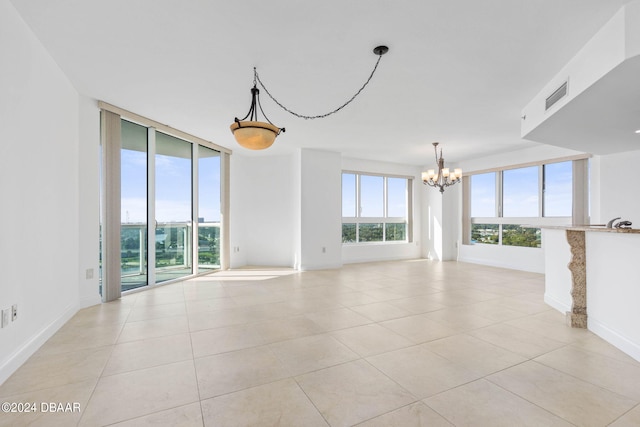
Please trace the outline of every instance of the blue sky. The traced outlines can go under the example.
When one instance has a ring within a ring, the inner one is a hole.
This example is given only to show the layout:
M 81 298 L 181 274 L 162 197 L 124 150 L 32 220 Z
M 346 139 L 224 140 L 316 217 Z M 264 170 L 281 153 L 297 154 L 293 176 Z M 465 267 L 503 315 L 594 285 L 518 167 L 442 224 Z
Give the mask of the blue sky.
M 538 217 L 538 166 L 506 170 L 503 173 L 503 217 Z M 572 216 L 572 161 L 545 165 L 545 187 L 544 198 L 545 216 Z M 471 217 L 496 217 L 495 209 L 496 193 L 495 188 L 496 172 L 473 175 L 471 179 Z
M 380 176 L 360 175 L 360 183 L 361 217 L 384 217 L 384 178 Z M 407 183 L 407 179 L 403 178 L 387 178 L 387 191 L 388 217 L 406 217 Z M 342 178 L 342 217 L 356 217 L 356 174 L 343 173 Z
M 191 220 L 191 144 L 157 132 L 157 151 L 164 154 L 156 154 L 155 163 L 156 221 L 161 222 L 185 222 Z M 121 214 L 122 222 L 137 223 L 146 223 L 147 215 L 147 176 L 146 127 L 123 121 L 123 150 L 121 150 Z M 208 222 L 220 222 L 220 157 L 216 151 L 199 146 L 200 159 L 198 164 L 199 186 L 199 209 L 198 216 Z

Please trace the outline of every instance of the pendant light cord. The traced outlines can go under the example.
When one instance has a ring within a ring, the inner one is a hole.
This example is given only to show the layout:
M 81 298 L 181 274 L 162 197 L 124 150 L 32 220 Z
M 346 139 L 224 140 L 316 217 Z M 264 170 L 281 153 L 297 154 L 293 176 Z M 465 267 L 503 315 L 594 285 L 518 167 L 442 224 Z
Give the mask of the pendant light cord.
M 311 116 L 297 113 L 289 109 L 273 97 L 260 79 L 256 69 L 254 66 L 254 85 L 256 80 L 257 81 L 270 98 L 279 106 L 286 111 L 294 116 L 308 120 L 311 119 L 324 118 L 338 112 L 352 102 L 370 82 L 377 68 L 382 56 L 386 51 L 378 53 L 378 58 L 370 75 L 366 81 L 360 89 L 347 101 L 337 108 L 329 112 L 323 114 Z

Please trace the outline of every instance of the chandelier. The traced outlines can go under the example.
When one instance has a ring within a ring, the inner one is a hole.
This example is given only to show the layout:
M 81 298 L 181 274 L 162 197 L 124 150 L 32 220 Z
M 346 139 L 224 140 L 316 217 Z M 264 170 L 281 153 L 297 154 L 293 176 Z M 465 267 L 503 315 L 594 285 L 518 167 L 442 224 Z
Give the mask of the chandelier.
M 452 173 L 449 168 L 444 168 L 444 160 L 442 156 L 442 149 L 440 149 L 440 156 L 438 157 L 437 148 L 439 144 L 437 141 L 433 143 L 438 170 L 430 169 L 425 172 L 422 172 L 422 178 L 423 184 L 431 186 L 439 189 L 440 193 L 444 193 L 445 188 L 460 182 L 462 175 L 462 170 L 459 168 L 454 169 Z
M 352 102 L 368 84 L 372 78 L 377 68 L 381 58 L 390 49 L 386 46 L 378 46 L 372 50 L 374 54 L 378 55 L 378 59 L 369 77 L 364 84 L 352 97 L 337 108 L 327 113 L 316 115 L 305 115 L 297 113 L 289 109 L 273 97 L 261 81 L 255 67 L 254 72 L 253 88 L 251 89 L 252 99 L 250 109 L 246 116 L 241 119 L 235 118 L 230 128 L 237 142 L 242 146 L 249 149 L 256 150 L 266 149 L 274 143 L 275 139 L 281 132 L 285 132 L 285 128 L 280 128 L 274 125 L 266 116 L 260 104 L 258 84 L 276 104 L 287 112 L 297 117 L 305 119 L 312 119 L 323 118 L 338 112 Z M 258 116 L 258 108 L 265 118 L 266 122 L 259 121 Z
M 259 97 L 259 90 L 256 84 L 257 72 L 254 67 L 254 85 L 251 90 L 252 98 L 250 109 L 246 116 L 241 119 L 235 118 L 233 123 L 230 128 L 237 142 L 244 147 L 253 150 L 259 150 L 268 148 L 274 143 L 275 139 L 281 132 L 285 132 L 285 128 L 279 128 L 271 123 L 264 113 L 260 104 Z M 262 122 L 258 120 L 258 107 L 267 121 L 268 122 Z

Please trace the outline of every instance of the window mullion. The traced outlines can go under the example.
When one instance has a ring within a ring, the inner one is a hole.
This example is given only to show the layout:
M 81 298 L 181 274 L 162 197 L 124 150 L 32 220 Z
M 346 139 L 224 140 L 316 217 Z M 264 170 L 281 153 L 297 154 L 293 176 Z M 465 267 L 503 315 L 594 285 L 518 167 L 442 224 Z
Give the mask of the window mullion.
M 503 217 L 503 171 L 497 171 L 496 174 L 496 213 L 496 217 Z
M 538 208 L 538 217 L 544 217 L 544 201 L 545 179 L 545 175 L 544 171 L 545 169 L 545 165 L 540 165 L 538 171 L 538 201 L 539 199 Z
M 191 264 L 192 274 L 198 273 L 199 261 L 199 190 L 199 145 L 194 143 L 192 147 L 191 178 L 192 192 L 191 220 L 192 224 L 191 231 Z
M 386 219 L 388 216 L 388 178 L 383 176 L 383 210 L 382 233 L 382 241 L 385 242 L 386 240 Z
M 356 200 L 355 225 L 356 231 L 355 242 L 358 243 L 360 242 L 360 237 L 359 233 L 360 225 L 361 205 L 360 196 L 360 174 L 356 174 Z
M 148 127 L 147 132 L 147 195 L 147 248 L 147 282 L 148 286 L 153 286 L 156 282 L 155 268 L 156 264 L 156 253 L 155 249 L 156 245 L 156 229 L 157 225 L 156 218 L 156 161 L 156 129 L 152 127 Z

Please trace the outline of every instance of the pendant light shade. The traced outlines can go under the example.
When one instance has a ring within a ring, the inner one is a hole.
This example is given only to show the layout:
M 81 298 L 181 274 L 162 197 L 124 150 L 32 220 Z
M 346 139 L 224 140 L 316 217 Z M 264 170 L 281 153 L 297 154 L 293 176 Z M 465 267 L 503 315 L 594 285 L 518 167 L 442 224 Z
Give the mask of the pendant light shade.
M 230 129 L 239 145 L 248 149 L 255 150 L 260 150 L 268 148 L 274 143 L 275 139 L 280 133 L 286 130 L 283 128 L 279 128 L 271 123 L 265 115 L 266 122 L 258 121 L 258 109 L 262 110 L 259 99 L 259 92 L 254 78 L 254 85 L 251 90 L 252 98 L 250 109 L 246 116 L 242 119 L 235 118 L 233 123 L 230 125 Z
M 281 129 L 269 123 L 254 121 L 235 121 L 230 127 L 231 130 L 238 144 L 248 149 L 255 150 L 260 150 L 268 148 L 274 143 L 276 136 L 280 133 Z

